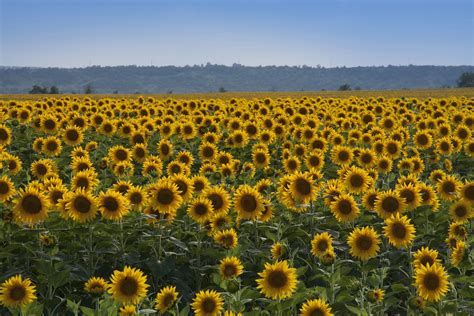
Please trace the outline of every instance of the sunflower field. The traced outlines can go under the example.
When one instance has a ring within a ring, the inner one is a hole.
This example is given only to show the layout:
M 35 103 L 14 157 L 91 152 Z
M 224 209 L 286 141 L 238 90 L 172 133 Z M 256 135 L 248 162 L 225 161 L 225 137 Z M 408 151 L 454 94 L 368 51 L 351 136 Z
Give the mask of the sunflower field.
M 440 98 L 368 97 L 282 97 L 186 99 L 143 97 L 96 98 L 65 96 L 54 98 L 0 100 L 0 315 L 196 315 L 200 316 L 235 315 L 471 315 L 474 308 L 474 263 L 472 225 L 474 198 L 474 98 L 460 96 Z

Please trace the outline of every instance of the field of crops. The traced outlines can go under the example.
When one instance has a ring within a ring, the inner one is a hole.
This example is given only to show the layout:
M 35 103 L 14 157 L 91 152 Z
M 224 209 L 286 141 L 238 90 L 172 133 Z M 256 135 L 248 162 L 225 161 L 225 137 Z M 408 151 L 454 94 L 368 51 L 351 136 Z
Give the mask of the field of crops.
M 119 96 L 96 98 L 71 96 L 1 99 L 0 108 L 0 315 L 196 315 L 200 316 L 263 315 L 470 315 L 474 309 L 474 263 L 472 225 L 474 198 L 474 99 L 473 95 L 448 97 L 346 96 L 336 98 L 298 95 L 286 97 L 273 96 L 196 98 Z

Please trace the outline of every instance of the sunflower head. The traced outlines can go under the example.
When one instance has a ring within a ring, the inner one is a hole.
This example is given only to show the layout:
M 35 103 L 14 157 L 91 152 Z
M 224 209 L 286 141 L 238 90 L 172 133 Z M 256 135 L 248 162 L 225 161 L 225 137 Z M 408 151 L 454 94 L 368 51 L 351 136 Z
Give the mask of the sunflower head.
M 223 279 L 228 279 L 235 278 L 242 274 L 243 272 L 243 266 L 241 262 L 237 257 L 233 256 L 231 257 L 227 257 L 223 259 L 220 261 L 219 270 L 220 274 Z
M 414 277 L 418 295 L 424 299 L 430 301 L 439 301 L 448 291 L 448 276 L 443 266 L 438 263 L 434 263 L 420 266 L 415 269 L 415 273 Z
M 378 235 L 376 231 L 371 227 L 364 227 L 360 228 L 355 228 L 351 233 L 348 238 L 348 242 L 350 249 L 350 253 L 355 257 L 365 261 L 373 257 L 375 257 L 380 249 L 380 240 Z
M 203 291 L 198 292 L 193 300 L 191 306 L 196 316 L 216 316 L 220 314 L 223 309 L 224 301 L 220 293 L 213 290 L 205 290 L 207 291 L 201 290 Z
M 282 261 L 278 261 L 274 264 L 266 263 L 263 271 L 259 273 L 260 278 L 257 281 L 257 289 L 268 298 L 277 299 L 284 299 L 292 296 L 296 289 L 297 279 L 296 269 L 289 266 L 288 262 L 286 260 Z
M 164 313 L 168 310 L 174 305 L 177 300 L 179 294 L 176 290 L 176 286 L 169 286 L 162 288 L 157 294 L 155 300 L 156 306 L 155 304 L 155 309 L 159 311 L 160 313 Z
M 30 279 L 23 279 L 21 275 L 17 275 L 12 277 L 11 277 L 5 281 L 0 285 L 0 303 L 5 306 L 11 308 L 15 308 L 24 306 L 29 304 L 36 300 L 36 288 Z
M 146 297 L 148 285 L 146 284 L 147 278 L 140 269 L 133 268 L 126 266 L 123 271 L 115 270 L 111 277 L 110 284 L 108 291 L 112 296 L 116 300 L 124 304 L 135 304 L 145 297 Z
M 96 294 L 100 294 L 104 293 L 107 289 L 109 285 L 107 281 L 104 279 L 100 277 L 92 277 L 85 283 L 84 288 L 84 290 L 89 293 Z
M 300 315 L 303 316 L 312 316 L 316 315 L 321 316 L 332 316 L 334 315 L 331 310 L 331 308 L 324 300 L 320 299 L 310 299 L 312 300 L 308 300 L 301 306 L 300 311 Z

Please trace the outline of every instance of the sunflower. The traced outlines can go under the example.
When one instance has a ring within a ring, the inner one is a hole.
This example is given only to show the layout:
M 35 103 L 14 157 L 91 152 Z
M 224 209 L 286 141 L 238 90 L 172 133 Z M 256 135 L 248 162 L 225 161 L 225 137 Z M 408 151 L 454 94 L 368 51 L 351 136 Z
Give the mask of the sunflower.
M 374 303 L 378 303 L 382 302 L 385 295 L 385 293 L 383 289 L 373 289 L 375 290 L 370 290 L 367 294 L 369 301 L 373 302 Z
M 329 306 L 324 300 L 320 299 L 311 299 L 313 300 L 308 300 L 301 306 L 300 311 L 300 316 L 332 316 L 334 315 L 331 310 Z
M 379 191 L 376 189 L 373 189 L 366 191 L 362 198 L 362 203 L 366 209 L 371 211 L 375 211 L 375 204 Z
M 397 248 L 405 248 L 411 244 L 415 236 L 415 229 L 410 220 L 407 216 L 401 216 L 400 213 L 396 213 L 389 218 L 385 220 L 384 233 L 388 239 L 390 244 L 391 244 Z
M 252 161 L 255 166 L 257 169 L 261 169 L 266 167 L 269 166 L 270 162 L 270 156 L 268 150 L 264 149 L 257 149 L 252 152 Z
M 125 305 L 121 307 L 120 306 L 119 312 L 119 316 L 133 316 L 137 315 L 137 308 L 133 305 Z
M 142 163 L 144 162 L 148 154 L 148 151 L 146 145 L 144 144 L 139 143 L 139 144 L 134 145 L 132 149 L 132 155 L 135 161 Z
M 272 245 L 271 250 L 272 258 L 276 260 L 277 259 L 281 258 L 284 254 L 285 252 L 285 246 L 280 242 L 276 242 Z
M 380 248 L 380 241 L 379 237 L 377 233 L 373 228 L 369 227 L 365 227 L 361 228 L 355 228 L 350 234 L 348 238 L 348 244 L 350 247 L 350 252 L 353 256 L 362 260 L 366 261 L 371 258 L 376 256 Z
M 194 159 L 193 154 L 188 151 L 182 151 L 178 153 L 176 157 L 176 160 L 188 166 L 192 166 Z
M 111 121 L 107 121 L 107 120 L 102 122 L 98 130 L 101 134 L 105 135 L 110 137 L 111 136 L 116 133 L 116 128 L 115 124 Z
M 0 177 L 0 202 L 4 202 L 8 201 L 16 194 L 16 190 L 14 184 L 8 176 L 4 175 L 5 176 Z
M 93 191 L 98 184 L 99 184 L 99 180 L 97 178 L 97 173 L 91 169 L 86 169 L 88 170 L 81 171 L 76 173 L 71 180 L 71 189 L 73 190 L 82 189 L 86 191 Z
M 352 196 L 348 194 L 341 194 L 335 198 L 333 202 L 330 205 L 330 209 L 335 218 L 340 222 L 351 222 L 355 220 L 360 214 L 360 210 Z
M 352 161 L 354 157 L 354 155 L 352 149 L 348 147 L 340 146 L 334 146 L 331 153 L 331 159 L 335 164 L 340 165 L 349 165 Z
M 61 141 L 57 138 L 53 136 L 52 136 L 45 138 L 42 148 L 43 153 L 50 156 L 57 156 L 61 153 L 62 149 Z
M 297 278 L 296 269 L 289 266 L 287 260 L 279 261 L 273 264 L 266 263 L 263 271 L 257 274 L 261 277 L 255 281 L 258 283 L 257 289 L 268 298 L 277 299 L 283 299 L 291 297 L 296 289 L 297 283 Z
M 460 200 L 450 206 L 449 212 L 452 218 L 455 222 L 461 223 L 465 223 L 469 221 L 474 215 L 472 209 L 472 204 L 464 200 Z
M 263 222 L 266 222 L 270 220 L 273 216 L 273 207 L 270 200 L 264 199 L 263 202 L 263 209 L 258 218 Z
M 148 197 L 146 193 L 141 187 L 134 186 L 127 190 L 125 197 L 126 196 L 130 205 L 134 210 L 138 210 L 144 207 L 148 204 Z
M 54 166 L 54 162 L 48 159 L 42 159 L 33 162 L 30 167 L 30 172 L 31 170 L 32 175 L 41 180 L 42 180 L 49 174 L 53 173 L 55 168 Z
M 295 171 L 299 170 L 301 164 L 300 160 L 296 157 L 290 157 L 286 159 L 285 159 L 283 163 L 286 172 L 287 172 L 291 174 L 297 172 Z
M 71 165 L 72 172 L 75 173 L 82 171 L 84 171 L 90 169 L 93 171 L 94 168 L 92 163 L 89 157 L 73 157 L 70 165 Z
M 406 209 L 411 210 L 415 209 L 419 206 L 421 205 L 421 194 L 418 186 L 410 183 L 411 184 L 405 184 L 397 185 L 396 188 L 395 192 L 404 200 L 406 207 Z
M 129 207 L 128 200 L 118 192 L 112 189 L 110 189 L 105 192 L 101 192 L 98 197 L 98 201 L 99 209 L 103 217 L 107 219 L 116 221 L 121 219 L 125 215 L 129 212 Z
M 64 142 L 65 143 L 70 146 L 75 146 L 81 143 L 83 143 L 82 142 L 84 138 L 82 130 L 79 128 L 74 126 L 70 126 L 65 129 L 64 130 L 62 134 L 62 138 Z
M 404 212 L 406 205 L 404 201 L 396 191 L 388 190 L 390 191 L 381 192 L 379 193 L 375 202 L 375 209 L 377 213 L 381 218 L 385 219 L 396 213 Z
M 451 254 L 451 258 L 450 256 L 451 263 L 454 267 L 458 267 L 464 258 L 466 253 L 466 244 L 462 241 L 456 241 L 456 245 L 453 248 Z
M 311 252 L 315 257 L 319 257 L 326 253 L 327 252 L 333 251 L 332 240 L 332 238 L 330 234 L 326 232 L 316 234 L 313 238 L 311 242 Z
M 474 182 L 470 181 L 472 182 L 467 182 L 461 187 L 460 191 L 460 195 L 462 199 L 472 204 L 474 204 Z
M 32 148 L 35 152 L 40 153 L 42 152 L 42 147 L 44 143 L 44 139 L 43 137 L 39 137 L 35 139 L 32 145 Z
M 48 213 L 50 205 L 47 196 L 43 193 L 34 188 L 30 185 L 24 189 L 19 192 L 19 197 L 13 202 L 14 206 L 13 211 L 17 220 L 24 223 L 33 224 L 40 222 L 44 220 L 48 217 Z
M 449 175 L 447 175 L 441 179 L 437 184 L 437 191 L 440 197 L 444 200 L 451 201 L 456 199 L 460 190 L 462 185 L 461 185 L 460 181 L 453 176 Z
M 369 168 L 373 166 L 375 164 L 376 160 L 376 154 L 374 150 L 370 149 L 362 149 L 359 154 L 357 158 L 359 165 L 365 168 Z
M 158 177 L 161 176 L 163 167 L 161 160 L 146 158 L 143 163 L 142 168 L 142 175 L 146 177 L 147 176 L 154 176 Z
M 324 164 L 324 155 L 319 151 L 314 150 L 308 154 L 305 160 L 306 167 L 309 169 L 313 169 L 320 170 L 323 168 Z
M 194 192 L 196 193 L 200 193 L 204 191 L 205 189 L 209 187 L 209 180 L 205 176 L 197 175 L 191 178 L 191 180 L 192 184 L 194 188 Z
M 400 142 L 395 140 L 388 140 L 384 142 L 384 153 L 388 156 L 393 159 L 395 159 L 399 157 L 401 153 L 401 148 L 402 146 Z
M 377 161 L 377 170 L 381 173 L 386 174 L 391 172 L 393 164 L 393 160 L 389 157 L 385 156 L 381 156 Z
M 436 141 L 436 152 L 442 155 L 448 156 L 452 154 L 454 148 L 450 138 L 448 137 L 443 137 Z
M 233 228 L 230 229 L 217 231 L 213 236 L 214 240 L 223 247 L 228 249 L 232 249 L 237 247 L 238 243 L 238 239 L 237 234 Z
M 157 294 L 155 300 L 156 306 L 155 304 L 155 309 L 159 311 L 160 313 L 164 313 L 168 310 L 174 305 L 177 300 L 179 294 L 176 290 L 176 286 L 169 286 L 162 288 Z
M 205 224 L 210 222 L 210 227 L 213 232 L 221 230 L 228 227 L 232 223 L 232 219 L 225 213 L 220 212 L 222 213 L 216 213 L 203 223 L 205 227 L 207 225 Z
M 185 164 L 175 160 L 169 163 L 167 167 L 167 172 L 169 176 L 171 176 L 179 174 L 187 175 L 190 174 L 190 167 Z
M 92 193 L 83 189 L 78 189 L 65 195 L 63 199 L 67 201 L 66 204 L 66 210 L 69 216 L 75 221 L 80 223 L 84 223 L 92 220 L 96 217 L 98 209 L 98 203 L 97 198 L 92 195 Z
M 100 294 L 104 293 L 107 289 L 109 285 L 106 280 L 100 277 L 92 277 L 85 283 L 84 288 L 84 290 L 89 293 L 96 294 Z
M 114 299 L 124 304 L 136 304 L 147 295 L 147 288 L 150 286 L 146 284 L 148 278 L 143 273 L 143 272 L 138 269 L 125 266 L 124 271 L 115 270 L 111 277 L 110 283 L 110 287 L 108 289 L 109 294 L 111 294 Z
M 0 146 L 6 146 L 10 144 L 11 142 L 12 136 L 11 129 L 5 125 L 4 124 L 0 124 Z
M 242 185 L 237 188 L 234 194 L 233 200 L 235 209 L 238 213 L 238 217 L 244 219 L 256 219 L 264 209 L 263 203 L 263 199 L 258 191 L 254 188 L 247 185 Z
M 178 187 L 179 193 L 183 200 L 183 203 L 187 201 L 192 197 L 194 190 L 191 179 L 186 176 L 182 174 L 175 174 L 168 179 Z
M 151 186 L 150 191 L 150 202 L 152 207 L 158 210 L 163 213 L 175 213 L 182 203 L 182 198 L 179 190 L 177 185 L 167 180 L 161 180 Z
M 215 158 L 217 154 L 218 150 L 216 145 L 211 143 L 207 143 L 203 142 L 199 147 L 199 155 L 203 162 L 204 161 L 213 161 Z
M 197 293 L 195 297 L 191 306 L 196 316 L 219 316 L 223 309 L 224 301 L 221 295 L 217 292 L 213 290 L 208 290 L 206 291 L 202 290 Z
M 206 222 L 210 218 L 214 211 L 211 200 L 207 198 L 203 197 L 199 197 L 195 199 L 190 203 L 190 204 L 187 211 L 189 216 L 194 220 L 197 222 L 202 224 Z
M 426 150 L 432 146 L 433 142 L 432 136 L 427 132 L 425 131 L 418 131 L 413 137 L 414 144 L 415 144 L 418 149 Z
M 413 266 L 417 269 L 418 269 L 423 266 L 428 265 L 433 265 L 436 263 L 440 263 L 440 259 L 438 259 L 438 251 L 426 247 L 422 247 L 422 248 L 416 251 L 413 255 Z
M 108 151 L 108 155 L 109 159 L 114 163 L 112 164 L 117 164 L 121 162 L 131 162 L 132 156 L 132 155 L 129 149 L 119 145 L 118 145 L 111 147 Z
M 0 287 L 0 303 L 5 306 L 9 308 L 16 308 L 24 306 L 29 304 L 36 300 L 36 288 L 30 279 L 23 279 L 21 275 L 16 275 L 11 277 L 2 283 Z
M 271 187 L 273 183 L 272 180 L 265 178 L 263 178 L 256 183 L 255 187 L 260 194 L 264 195 L 270 193 L 270 187 Z
M 218 213 L 222 212 L 224 213 L 228 211 L 230 204 L 230 199 L 229 195 L 225 189 L 221 187 L 213 186 L 214 187 L 209 187 L 204 190 L 202 195 L 210 200 L 211 200 L 212 205 L 214 210 L 214 212 Z
M 242 274 L 243 272 L 243 266 L 241 262 L 237 257 L 233 256 L 231 257 L 227 257 L 221 260 L 220 262 L 219 269 L 222 279 L 228 279 L 235 278 Z
M 371 182 L 371 178 L 365 170 L 357 168 L 350 168 L 344 176 L 344 182 L 349 192 L 355 194 L 359 194 L 365 192 L 369 187 Z
M 313 179 L 309 173 L 305 173 L 297 172 L 291 176 L 289 186 L 289 190 L 294 200 L 301 204 L 307 204 L 315 200 L 318 193 L 316 187 L 313 183 Z
M 435 263 L 431 265 L 429 264 L 421 266 L 415 269 L 415 273 L 414 277 L 418 295 L 424 299 L 430 301 L 439 301 L 448 291 L 448 276 L 444 268 L 441 264 Z

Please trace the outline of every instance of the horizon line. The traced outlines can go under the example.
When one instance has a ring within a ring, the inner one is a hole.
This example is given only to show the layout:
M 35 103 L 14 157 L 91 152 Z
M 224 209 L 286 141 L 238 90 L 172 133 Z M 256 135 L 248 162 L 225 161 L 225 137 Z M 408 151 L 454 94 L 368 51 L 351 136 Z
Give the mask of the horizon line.
M 426 66 L 435 67 L 473 67 L 474 64 L 396 64 L 368 65 L 349 66 L 345 65 L 332 66 L 299 64 L 300 65 L 277 65 L 273 64 L 263 65 L 247 65 L 238 63 L 228 64 L 213 64 L 209 62 L 205 63 L 197 64 L 175 65 L 171 64 L 167 65 L 162 65 L 130 64 L 106 65 L 71 66 L 26 66 L 4 65 L 0 65 L 0 68 L 17 68 L 50 69 L 76 69 L 99 68 L 129 67 L 146 68 L 158 68 L 173 67 L 177 68 L 200 67 L 202 68 L 214 66 L 220 66 L 232 68 L 242 67 L 253 68 L 274 67 L 281 68 L 285 67 L 296 68 L 328 69 L 353 68 L 377 68 L 400 67 L 428 67 Z

